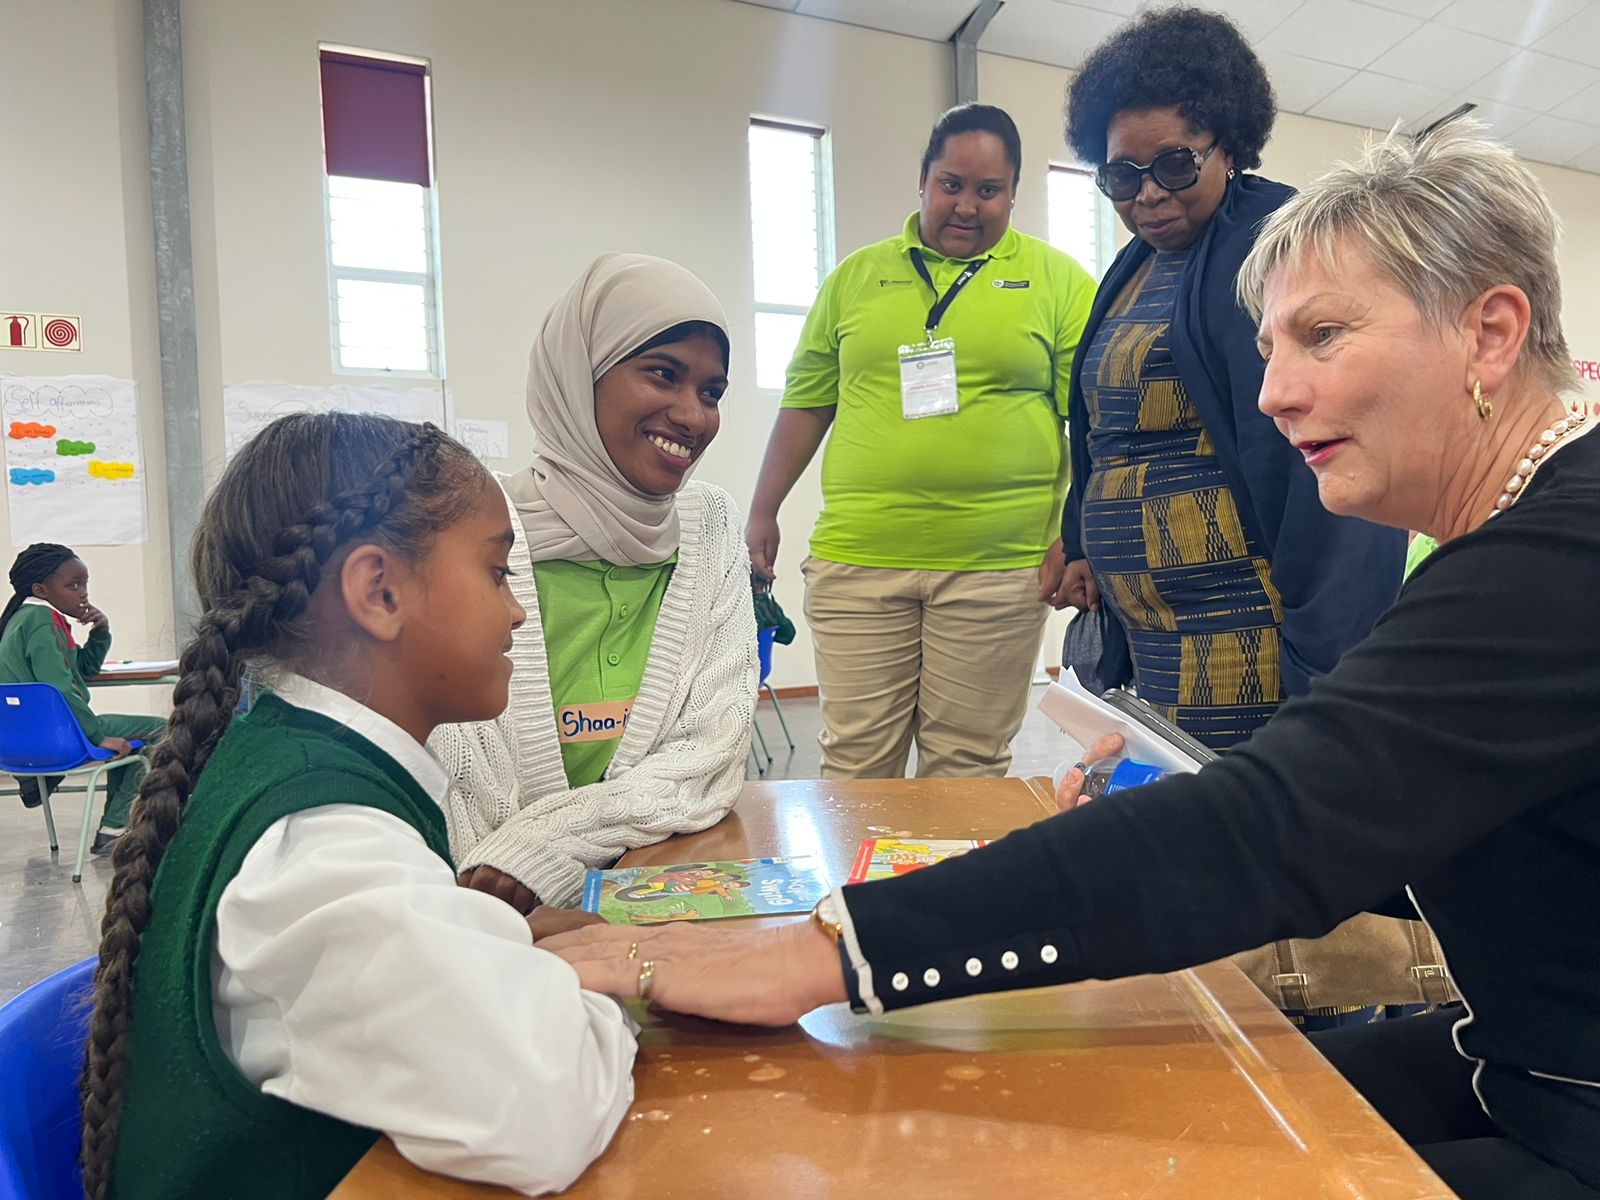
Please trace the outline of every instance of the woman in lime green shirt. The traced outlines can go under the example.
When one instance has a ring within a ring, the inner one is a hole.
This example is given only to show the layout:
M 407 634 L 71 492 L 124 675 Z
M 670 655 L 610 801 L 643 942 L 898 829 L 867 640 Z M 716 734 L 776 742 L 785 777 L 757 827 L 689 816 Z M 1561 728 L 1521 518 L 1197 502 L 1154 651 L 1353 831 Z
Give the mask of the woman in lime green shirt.
M 825 281 L 802 332 L 753 500 L 745 536 L 756 572 L 772 580 L 779 541 L 778 508 L 827 435 L 822 472 L 823 507 L 803 570 L 823 711 L 822 772 L 826 778 L 902 776 L 914 741 L 920 777 L 1003 775 L 1023 715 L 1045 615 L 1066 602 L 1058 593 L 1064 568 L 1057 535 L 1066 482 L 1062 432 L 1071 363 L 1096 286 L 1072 258 L 1009 226 L 1021 164 L 1020 137 L 1007 113 L 987 105 L 962 105 L 941 116 L 924 151 L 919 187 L 923 203 L 898 235 L 852 253 Z

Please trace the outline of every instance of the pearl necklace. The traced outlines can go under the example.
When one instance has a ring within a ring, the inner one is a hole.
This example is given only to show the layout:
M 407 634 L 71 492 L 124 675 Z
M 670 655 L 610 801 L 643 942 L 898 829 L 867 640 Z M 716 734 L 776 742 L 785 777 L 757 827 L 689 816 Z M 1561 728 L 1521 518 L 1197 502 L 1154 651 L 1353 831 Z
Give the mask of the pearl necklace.
M 1516 467 L 1515 473 L 1507 482 L 1504 490 L 1496 500 L 1494 510 L 1489 514 L 1491 518 L 1506 510 L 1515 503 L 1538 468 L 1553 452 L 1559 442 L 1569 433 L 1584 425 L 1588 418 L 1587 410 L 1581 408 L 1554 422 L 1542 432 Z

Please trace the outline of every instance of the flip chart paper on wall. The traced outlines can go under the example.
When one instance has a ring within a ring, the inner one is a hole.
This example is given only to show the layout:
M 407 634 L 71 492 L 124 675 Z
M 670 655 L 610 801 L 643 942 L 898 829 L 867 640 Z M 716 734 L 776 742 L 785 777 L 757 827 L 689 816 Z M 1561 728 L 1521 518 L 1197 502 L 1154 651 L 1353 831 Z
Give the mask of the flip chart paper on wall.
M 55 377 L 0 376 L 0 400 L 11 540 L 15 547 L 45 540 L 74 546 L 134 544 L 148 540 L 144 472 L 139 431 L 137 385 L 132 381 L 93 375 L 71 375 Z
M 405 387 L 384 384 L 364 385 L 307 386 L 277 383 L 248 383 L 224 387 L 225 451 L 230 459 L 251 437 L 279 417 L 295 412 L 325 412 L 376 413 L 414 422 L 430 421 L 441 428 L 449 428 L 448 394 L 439 384 Z
M 509 425 L 504 421 L 467 419 L 457 418 L 452 434 L 483 461 L 509 459 Z

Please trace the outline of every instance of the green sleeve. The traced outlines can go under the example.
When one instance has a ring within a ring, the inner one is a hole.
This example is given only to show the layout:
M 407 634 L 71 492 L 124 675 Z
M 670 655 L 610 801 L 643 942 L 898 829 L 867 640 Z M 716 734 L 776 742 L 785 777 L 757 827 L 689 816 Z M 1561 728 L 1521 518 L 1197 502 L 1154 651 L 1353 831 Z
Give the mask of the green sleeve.
M 841 288 L 840 270 L 836 269 L 825 280 L 807 316 L 788 369 L 781 408 L 813 408 L 837 405 L 839 398 L 838 294 Z
M 1074 260 L 1068 258 L 1058 275 L 1057 290 L 1061 297 L 1055 347 L 1055 370 L 1054 399 L 1057 412 L 1064 420 L 1067 416 L 1072 365 L 1092 308 L 1097 286 L 1092 277 Z
M 89 740 L 97 745 L 102 736 L 100 722 L 79 693 L 78 683 L 68 663 L 66 646 L 56 633 L 52 621 L 34 623 L 30 629 L 25 651 L 33 679 L 37 682 L 52 684 L 61 692 Z
M 79 675 L 86 680 L 90 677 L 99 673 L 109 652 L 112 639 L 109 631 L 96 628 L 91 630 L 87 644 L 77 650 L 77 665 Z

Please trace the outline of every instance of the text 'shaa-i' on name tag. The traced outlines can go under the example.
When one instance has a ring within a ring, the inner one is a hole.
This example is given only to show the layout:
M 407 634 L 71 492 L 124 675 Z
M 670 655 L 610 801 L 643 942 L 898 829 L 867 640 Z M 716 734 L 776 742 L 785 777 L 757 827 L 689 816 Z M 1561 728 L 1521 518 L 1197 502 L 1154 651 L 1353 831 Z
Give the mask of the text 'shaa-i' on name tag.
M 561 707 L 557 714 L 559 742 L 574 743 L 614 740 L 623 736 L 635 700 L 627 700 L 568 705 Z

